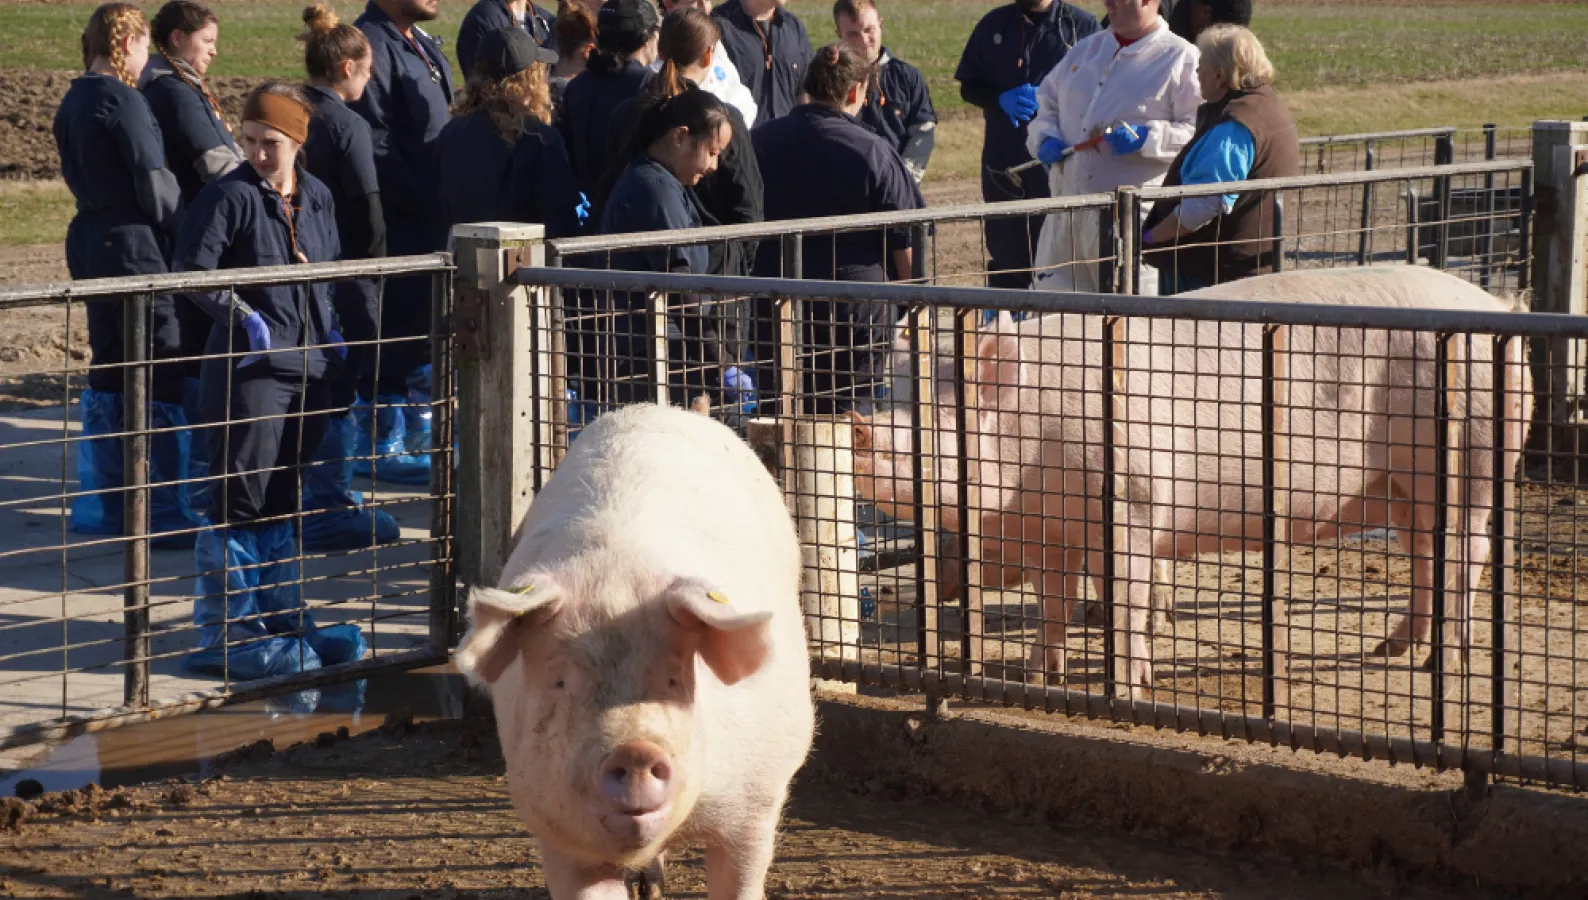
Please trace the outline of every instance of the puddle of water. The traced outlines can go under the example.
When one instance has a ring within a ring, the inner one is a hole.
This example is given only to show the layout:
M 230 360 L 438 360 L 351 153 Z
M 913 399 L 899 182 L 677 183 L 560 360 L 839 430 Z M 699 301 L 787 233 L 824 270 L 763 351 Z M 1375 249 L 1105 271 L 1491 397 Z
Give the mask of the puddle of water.
M 38 781 L 46 792 L 78 789 L 92 782 L 108 789 L 178 777 L 207 777 L 217 756 L 267 737 L 280 749 L 345 726 L 352 735 L 378 729 L 388 716 L 408 716 L 417 721 L 457 718 L 463 715 L 465 680 L 449 665 L 377 676 L 176 717 L 82 735 L 52 749 L 44 759 L 21 771 L 0 772 L 0 797 L 14 796 L 17 783 L 30 779 Z

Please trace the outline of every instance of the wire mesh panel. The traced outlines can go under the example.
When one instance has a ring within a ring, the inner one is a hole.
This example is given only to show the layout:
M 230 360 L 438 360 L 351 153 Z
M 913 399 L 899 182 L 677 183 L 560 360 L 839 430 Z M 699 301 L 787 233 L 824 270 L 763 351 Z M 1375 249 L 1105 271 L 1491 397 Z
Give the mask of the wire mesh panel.
M 844 284 L 548 269 L 520 271 L 523 283 L 734 304 L 767 296 L 777 343 L 754 409 L 711 398 L 700 408 L 738 428 L 782 479 L 806 552 L 805 608 L 813 652 L 823 677 L 974 702 L 1001 703 L 1573 787 L 1584 787 L 1584 638 L 1577 620 L 1577 429 L 1548 425 L 1550 404 L 1583 396 L 1582 322 L 1565 316 L 1524 315 L 1472 283 L 1426 266 L 1246 278 L 1200 298 L 1134 298 L 894 284 Z M 880 303 L 893 314 L 888 340 L 849 347 L 851 394 L 824 398 L 807 374 L 827 363 L 807 345 L 814 309 L 840 308 Z M 690 398 L 653 390 L 648 403 Z M 674 306 L 650 301 L 653 323 Z M 988 309 L 1027 315 L 988 321 Z
M 0 399 L 0 459 L 6 460 L 0 504 L 0 628 L 0 747 L 50 738 L 72 728 L 220 701 L 247 692 L 285 690 L 367 669 L 417 663 L 444 653 L 451 626 L 450 485 L 453 407 L 450 346 L 444 338 L 450 300 L 450 261 L 439 256 L 96 281 L 0 291 L 0 305 L 58 324 L 58 354 L 6 377 Z M 261 336 L 247 323 L 248 300 L 266 287 L 298 300 L 300 328 L 265 321 Z M 344 295 L 366 292 L 375 304 L 359 322 Z M 400 295 L 388 287 L 401 278 L 410 283 Z

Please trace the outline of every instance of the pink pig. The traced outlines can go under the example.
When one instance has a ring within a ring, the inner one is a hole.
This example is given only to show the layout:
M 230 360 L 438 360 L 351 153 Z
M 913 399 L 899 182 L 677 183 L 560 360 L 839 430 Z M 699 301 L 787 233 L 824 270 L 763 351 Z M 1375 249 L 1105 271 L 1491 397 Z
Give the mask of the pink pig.
M 1115 364 L 1116 567 L 1117 683 L 1136 692 L 1152 683 L 1146 623 L 1154 560 L 1193 558 L 1201 553 L 1260 549 L 1262 529 L 1261 325 L 1136 318 L 1121 321 Z M 1435 520 L 1435 336 L 1431 333 L 1287 325 L 1282 331 L 1282 371 L 1275 388 L 1282 435 L 1277 449 L 1276 533 L 1281 543 L 1310 543 L 1387 525 L 1411 541 L 1413 591 L 1410 615 L 1399 616 L 1376 653 L 1397 657 L 1430 634 L 1434 576 L 1432 525 Z M 1082 558 L 1093 574 L 1100 572 L 1103 541 L 1103 320 L 1097 316 L 1055 315 L 1014 323 L 1006 317 L 978 343 L 976 384 L 969 386 L 982 503 L 983 585 L 1017 583 L 1022 569 L 1038 573 L 1050 647 L 1046 669 L 1063 673 L 1064 627 Z M 1447 397 L 1452 423 L 1448 498 L 1453 601 L 1446 647 L 1462 656 L 1469 645 L 1473 594 L 1488 557 L 1494 471 L 1513 478 L 1532 406 L 1521 340 L 1511 340 L 1503 387 L 1492 384 L 1493 341 L 1451 339 Z M 1250 278 L 1182 296 L 1349 305 L 1507 312 L 1506 304 L 1456 277 L 1427 268 L 1385 267 L 1285 273 Z M 913 498 L 910 415 L 907 407 L 856 422 L 856 488 L 884 510 L 906 515 Z M 936 378 L 938 462 L 934 494 L 946 528 L 957 525 L 958 473 L 952 370 L 940 369 Z M 1495 388 L 1504 388 L 1505 455 L 1496 459 Z
M 625 898 L 624 875 L 660 865 L 661 854 L 675 841 L 704 841 L 710 898 L 761 898 L 788 785 L 811 747 L 814 725 L 806 638 L 799 594 L 802 555 L 781 491 L 751 450 L 725 426 L 689 411 L 637 404 L 603 416 L 586 429 L 530 508 L 498 589 L 474 588 L 469 599 L 469 628 L 455 659 L 459 668 L 493 700 L 514 809 L 538 840 L 547 883 L 555 900 Z

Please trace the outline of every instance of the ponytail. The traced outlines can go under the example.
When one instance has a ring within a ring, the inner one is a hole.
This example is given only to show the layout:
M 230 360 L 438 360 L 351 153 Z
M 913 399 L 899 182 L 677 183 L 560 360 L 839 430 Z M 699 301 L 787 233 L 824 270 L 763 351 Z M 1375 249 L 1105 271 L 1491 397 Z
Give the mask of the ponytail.
M 90 68 L 95 58 L 102 57 L 108 59 L 118 79 L 130 87 L 136 88 L 138 74 L 130 72 L 122 45 L 127 38 L 149 34 L 149 27 L 140 8 L 124 2 L 112 2 L 100 6 L 93 12 L 81 36 L 81 45 L 84 69 Z
M 712 17 L 693 8 L 678 8 L 667 14 L 663 21 L 658 42 L 658 55 L 663 65 L 649 88 L 652 94 L 660 98 L 671 98 L 683 93 L 689 87 L 681 73 L 683 68 L 694 65 L 707 56 L 717 45 L 721 36 L 720 28 Z

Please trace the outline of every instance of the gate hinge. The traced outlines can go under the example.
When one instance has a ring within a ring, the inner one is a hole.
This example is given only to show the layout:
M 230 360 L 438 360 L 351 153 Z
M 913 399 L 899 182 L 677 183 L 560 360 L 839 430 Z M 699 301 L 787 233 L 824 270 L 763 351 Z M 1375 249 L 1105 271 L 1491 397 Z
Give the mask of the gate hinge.
M 454 285 L 453 317 L 454 321 L 453 338 L 456 352 L 460 358 L 476 360 L 489 360 L 489 319 L 490 291 L 467 285 Z

